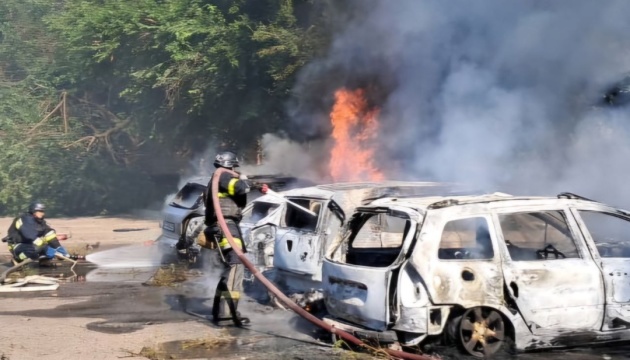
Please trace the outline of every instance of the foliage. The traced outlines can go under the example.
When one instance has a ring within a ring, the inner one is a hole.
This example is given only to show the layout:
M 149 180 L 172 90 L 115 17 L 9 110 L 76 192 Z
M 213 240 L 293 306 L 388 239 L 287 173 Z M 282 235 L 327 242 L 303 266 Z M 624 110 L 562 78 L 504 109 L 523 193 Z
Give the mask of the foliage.
M 104 212 L 119 212 L 143 206 L 164 194 L 150 175 L 180 170 L 166 165 L 170 162 L 186 164 L 187 157 L 206 148 L 210 142 L 242 151 L 251 150 L 262 133 L 277 131 L 286 126 L 284 108 L 298 69 L 328 46 L 329 36 L 322 23 L 326 20 L 321 6 L 305 0 L 107 0 L 3 0 L 0 4 L 0 147 L 0 214 L 14 214 L 34 197 L 46 201 L 61 214 L 92 214 Z

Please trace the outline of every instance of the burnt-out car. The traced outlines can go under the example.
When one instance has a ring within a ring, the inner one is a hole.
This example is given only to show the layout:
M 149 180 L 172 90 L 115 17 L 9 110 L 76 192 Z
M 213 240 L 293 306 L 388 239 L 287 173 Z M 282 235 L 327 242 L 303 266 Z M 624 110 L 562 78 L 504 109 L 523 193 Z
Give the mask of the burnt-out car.
M 308 306 L 322 299 L 322 263 L 324 255 L 346 221 L 347 214 L 351 214 L 359 207 L 385 196 L 419 196 L 456 194 L 465 190 L 452 184 L 424 182 L 383 181 L 376 182 L 336 183 L 289 190 L 281 193 L 282 197 L 266 195 L 254 200 L 245 210 L 241 227 L 247 244 L 250 257 L 259 270 L 276 283 L 285 294 L 289 295 L 302 306 Z
M 474 356 L 490 356 L 507 346 L 520 350 L 573 346 L 630 339 L 630 213 L 568 193 L 552 197 L 515 197 L 504 194 L 491 194 L 480 196 L 397 198 L 380 199 L 357 209 L 344 233 L 337 238 L 325 258 L 323 266 L 324 301 L 330 315 L 327 322 L 361 336 L 411 346 L 445 338 L 456 342 L 462 350 Z
M 199 227 L 203 223 L 203 219 L 205 212 L 205 206 L 203 202 L 203 194 L 211 177 L 196 177 L 187 181 L 165 207 L 163 211 L 163 219 L 161 223 L 162 233 L 158 239 L 158 243 L 167 248 L 174 248 L 176 244 L 182 236 L 186 236 L 186 232 L 190 232 Z M 310 186 L 314 183 L 310 181 L 293 177 L 274 175 L 256 175 L 249 177 L 249 181 L 253 184 L 268 184 L 271 189 L 275 191 L 280 191 L 297 187 Z M 190 262 L 196 262 L 200 247 L 194 242 L 192 248 L 187 250 L 185 255 Z M 257 191 L 251 191 L 248 195 L 248 203 L 262 195 Z

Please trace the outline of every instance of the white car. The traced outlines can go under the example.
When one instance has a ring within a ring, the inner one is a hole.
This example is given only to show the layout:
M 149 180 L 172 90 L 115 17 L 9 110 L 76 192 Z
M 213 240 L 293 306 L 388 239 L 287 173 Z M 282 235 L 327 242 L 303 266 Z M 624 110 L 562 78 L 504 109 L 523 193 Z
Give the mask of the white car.
M 491 356 L 507 345 L 521 351 L 535 349 L 582 345 L 630 339 L 630 213 L 568 193 L 552 197 L 516 197 L 498 193 L 479 196 L 384 198 L 359 208 L 350 221 L 347 231 L 339 236 L 327 252 L 323 265 L 324 302 L 330 315 L 325 321 L 361 336 L 409 346 L 423 344 L 437 338 L 450 338 L 464 351 L 474 356 Z

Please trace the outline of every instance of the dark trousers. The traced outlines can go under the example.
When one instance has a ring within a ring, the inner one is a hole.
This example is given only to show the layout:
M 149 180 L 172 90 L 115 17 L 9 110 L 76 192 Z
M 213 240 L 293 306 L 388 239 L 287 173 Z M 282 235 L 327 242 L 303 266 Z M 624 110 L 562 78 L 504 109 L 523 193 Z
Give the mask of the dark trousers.
M 13 251 L 14 258 L 17 262 L 21 262 L 27 259 L 37 260 L 44 252 L 40 249 L 38 249 L 32 244 L 24 243 L 20 243 L 14 246 Z
M 49 247 L 56 249 L 60 247 L 61 245 L 58 239 L 53 239 L 46 244 L 42 246 L 38 247 L 31 243 L 19 243 L 13 246 L 13 257 L 17 262 L 21 262 L 29 258 L 33 260 L 37 260 L 41 256 L 46 255 L 46 252 Z

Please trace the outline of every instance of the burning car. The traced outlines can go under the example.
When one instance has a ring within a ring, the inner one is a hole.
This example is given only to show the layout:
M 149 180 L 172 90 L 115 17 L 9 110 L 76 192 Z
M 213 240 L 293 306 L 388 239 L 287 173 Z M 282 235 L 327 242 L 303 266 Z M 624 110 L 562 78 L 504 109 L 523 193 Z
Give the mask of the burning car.
M 435 338 L 446 338 L 456 342 L 462 350 L 476 357 L 490 356 L 511 343 L 519 350 L 572 346 L 630 339 L 630 213 L 565 192 L 555 198 L 533 197 L 516 197 L 498 193 L 479 196 L 396 198 L 380 199 L 358 209 L 349 222 L 347 231 L 337 238 L 326 255 L 323 265 L 324 301 L 330 316 L 325 320 L 334 326 L 362 336 L 409 345 L 424 344 Z
M 278 285 L 284 293 L 292 296 L 301 306 L 306 307 L 322 299 L 322 263 L 324 255 L 346 221 L 346 214 L 352 214 L 356 208 L 382 197 L 389 196 L 413 196 L 446 195 L 455 193 L 455 185 L 427 182 L 407 182 L 385 181 L 374 182 L 337 183 L 289 190 L 281 193 L 282 197 L 266 195 L 255 200 L 245 208 L 241 228 L 248 245 L 248 254 L 257 268 Z

